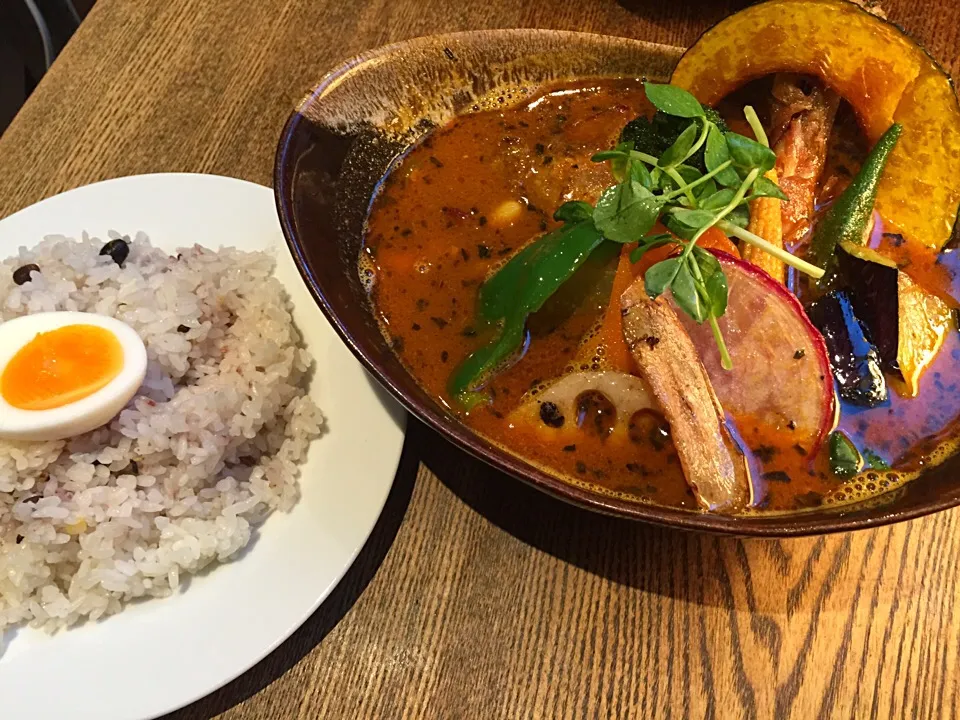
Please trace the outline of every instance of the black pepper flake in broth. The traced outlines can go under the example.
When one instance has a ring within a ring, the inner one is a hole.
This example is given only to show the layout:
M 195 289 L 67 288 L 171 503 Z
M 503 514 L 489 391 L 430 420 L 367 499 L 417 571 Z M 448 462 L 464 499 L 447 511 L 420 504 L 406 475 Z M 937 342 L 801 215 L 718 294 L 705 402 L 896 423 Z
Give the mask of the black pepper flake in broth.
M 769 463 L 775 458 L 779 451 L 775 447 L 766 445 L 761 445 L 753 450 L 753 454 L 763 463 Z
M 762 479 L 767 482 L 786 484 L 791 482 L 789 475 L 783 471 L 772 471 L 761 474 Z

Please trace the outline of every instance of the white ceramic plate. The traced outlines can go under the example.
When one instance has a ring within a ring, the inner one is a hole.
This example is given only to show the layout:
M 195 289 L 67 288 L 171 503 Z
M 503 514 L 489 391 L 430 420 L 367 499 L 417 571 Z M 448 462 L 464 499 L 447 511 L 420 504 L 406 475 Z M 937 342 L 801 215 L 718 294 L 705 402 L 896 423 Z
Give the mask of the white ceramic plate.
M 282 239 L 271 189 L 234 179 L 204 175 L 158 174 L 117 179 L 87 186 L 50 198 L 0 221 L 0 258 L 12 255 L 20 245 L 32 246 L 51 232 L 77 236 L 85 229 L 102 238 L 110 228 L 126 234 L 144 229 L 155 245 L 167 250 L 197 242 L 214 249 L 224 244 L 246 250 L 277 248 L 277 271 L 295 304 L 294 317 L 318 366 L 309 392 L 328 419 L 329 431 L 312 445 L 301 479 L 302 498 L 290 514 L 275 513 L 262 525 L 260 537 L 242 558 L 192 580 L 186 591 L 167 599 L 139 603 L 110 618 L 51 636 L 29 629 L 16 630 L 0 660 L 0 717 L 11 719 L 78 718 L 119 719 L 152 718 L 185 705 L 225 684 L 258 662 L 303 623 L 345 574 L 376 523 L 394 479 L 403 441 L 405 415 L 374 384 L 327 323 L 303 285 Z

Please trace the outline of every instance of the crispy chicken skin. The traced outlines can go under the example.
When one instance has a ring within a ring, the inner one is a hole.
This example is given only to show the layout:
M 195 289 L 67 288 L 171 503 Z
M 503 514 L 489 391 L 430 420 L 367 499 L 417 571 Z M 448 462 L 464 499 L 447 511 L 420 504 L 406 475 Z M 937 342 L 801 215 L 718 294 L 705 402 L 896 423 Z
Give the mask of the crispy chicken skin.
M 633 283 L 621 297 L 624 337 L 643 378 L 648 384 L 669 424 L 685 475 L 702 508 L 709 511 L 734 512 L 748 505 L 751 499 L 750 485 L 744 458 L 734 446 L 724 424 L 724 414 L 695 348 L 666 298 L 649 299 L 642 278 Z

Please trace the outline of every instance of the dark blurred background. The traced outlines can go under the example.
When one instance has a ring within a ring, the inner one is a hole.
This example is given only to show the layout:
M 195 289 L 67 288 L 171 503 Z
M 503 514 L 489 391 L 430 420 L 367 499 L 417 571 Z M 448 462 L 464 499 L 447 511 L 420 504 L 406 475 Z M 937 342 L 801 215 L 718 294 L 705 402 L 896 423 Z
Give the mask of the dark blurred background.
M 81 22 L 93 7 L 95 0 L 0 0 L 0 135 L 4 131 L 25 100 Z

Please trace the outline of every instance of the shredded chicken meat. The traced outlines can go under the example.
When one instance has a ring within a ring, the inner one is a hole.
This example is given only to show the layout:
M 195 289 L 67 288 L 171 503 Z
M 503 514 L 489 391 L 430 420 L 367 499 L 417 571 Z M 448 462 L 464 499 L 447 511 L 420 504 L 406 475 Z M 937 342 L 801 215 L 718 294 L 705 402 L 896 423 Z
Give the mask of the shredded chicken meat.
M 782 73 L 775 76 L 772 93 L 771 124 L 770 139 L 777 158 L 776 170 L 779 186 L 788 198 L 782 205 L 782 230 L 784 243 L 790 248 L 801 241 L 810 228 L 818 183 L 826 160 L 827 146 L 840 98 L 835 92 L 824 88 L 818 80 L 804 76 Z

